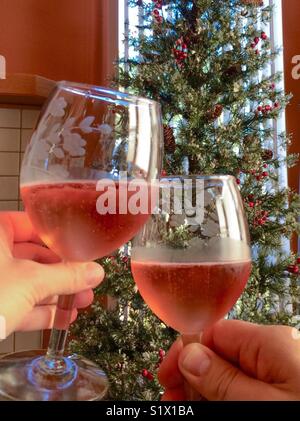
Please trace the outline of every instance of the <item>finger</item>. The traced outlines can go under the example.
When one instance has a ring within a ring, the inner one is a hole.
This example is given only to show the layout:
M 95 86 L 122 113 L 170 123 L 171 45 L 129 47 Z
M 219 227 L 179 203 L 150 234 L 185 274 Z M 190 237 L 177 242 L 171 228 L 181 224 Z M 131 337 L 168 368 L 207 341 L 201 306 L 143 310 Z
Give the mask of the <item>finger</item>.
M 186 345 L 179 356 L 179 366 L 180 370 L 187 381 L 197 392 L 208 400 L 216 401 L 239 401 L 284 400 L 285 394 L 274 387 L 268 384 L 252 378 L 246 375 L 236 367 L 221 358 L 208 348 L 200 344 L 195 344 Z
M 202 335 L 202 343 L 216 352 L 219 356 L 240 367 L 246 374 L 268 382 L 283 382 L 287 380 L 287 375 L 294 372 L 294 368 L 297 364 L 298 354 L 297 356 L 290 352 L 295 346 L 291 328 L 282 326 L 263 326 L 240 321 L 228 320 L 222 320 Z M 285 361 L 284 371 L 282 365 L 277 362 Z M 286 355 L 289 355 L 289 359 L 286 359 Z
M 14 242 L 33 242 L 39 244 L 44 244 L 36 233 L 32 225 L 28 216 L 25 212 L 2 212 L 0 218 L 0 223 L 8 224 L 11 228 L 13 232 L 13 238 Z
M 172 389 L 177 387 L 183 384 L 183 378 L 181 373 L 178 367 L 178 359 L 181 349 L 182 351 L 183 346 L 181 338 L 178 338 L 175 343 L 171 347 L 159 368 L 158 375 L 159 381 L 161 385 L 168 389 Z
M 47 306 L 38 306 L 34 308 L 31 312 L 27 314 L 21 324 L 18 326 L 17 331 L 23 332 L 32 331 L 37 331 L 39 330 L 52 329 L 56 311 L 56 305 L 49 305 Z M 72 309 L 71 323 L 75 321 L 78 313 L 76 309 Z
M 22 272 L 22 278 L 18 284 L 19 291 L 24 293 L 32 306 L 34 306 L 49 297 L 56 295 L 72 295 L 98 286 L 104 277 L 104 272 L 101 266 L 96 263 L 61 263 L 45 265 L 25 260 L 15 260 L 13 263 L 13 269 L 16 273 L 16 277 Z
M 170 389 L 166 391 L 163 395 L 161 399 L 161 401 L 184 401 L 185 399 L 185 395 L 183 387 L 179 387 L 179 388 Z
M 79 309 L 83 309 L 91 305 L 94 299 L 94 294 L 92 289 L 90 289 L 77 294 L 76 295 L 74 305 L 75 308 Z
M 31 243 L 15 243 L 13 249 L 13 255 L 15 258 L 22 259 L 32 260 L 39 263 L 49 264 L 56 263 L 60 262 L 61 260 L 56 254 L 47 248 L 43 246 L 37 244 Z
M 92 289 L 88 289 L 90 290 L 83 291 L 75 295 L 74 308 L 81 309 L 83 309 L 91 305 L 93 301 L 94 297 L 94 293 Z M 53 296 L 55 297 L 51 297 L 47 298 L 39 303 L 38 304 L 39 306 L 48 305 L 57 305 L 58 300 L 58 296 Z

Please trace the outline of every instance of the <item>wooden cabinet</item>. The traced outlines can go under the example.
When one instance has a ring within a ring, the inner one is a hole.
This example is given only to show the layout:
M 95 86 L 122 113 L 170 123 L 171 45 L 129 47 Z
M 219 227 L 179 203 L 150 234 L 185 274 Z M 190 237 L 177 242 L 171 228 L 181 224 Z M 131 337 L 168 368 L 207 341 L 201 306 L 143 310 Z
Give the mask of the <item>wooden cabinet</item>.
M 6 58 L 7 74 L 21 73 L 36 74 L 54 80 L 70 80 L 80 82 L 99 84 L 107 84 L 107 79 L 113 68 L 113 61 L 117 58 L 118 42 L 118 17 L 117 0 L 53 0 L 49 1 L 37 0 L 0 0 L 0 54 Z

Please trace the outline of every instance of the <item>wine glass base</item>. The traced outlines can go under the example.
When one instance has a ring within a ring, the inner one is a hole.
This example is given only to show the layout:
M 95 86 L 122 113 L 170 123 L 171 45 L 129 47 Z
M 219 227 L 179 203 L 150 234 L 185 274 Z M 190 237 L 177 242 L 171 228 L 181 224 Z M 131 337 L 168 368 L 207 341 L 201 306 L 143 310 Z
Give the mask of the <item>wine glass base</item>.
M 108 388 L 108 381 L 106 375 L 97 365 L 81 356 L 75 355 L 68 357 L 75 364 L 77 368 L 75 378 L 62 388 L 57 387 L 57 383 L 53 383 L 53 387 L 41 388 L 37 383 L 30 380 L 30 373 L 37 357 L 45 356 L 45 351 L 41 350 L 35 350 L 10 354 L 0 359 L 0 400 L 27 401 L 99 401 L 105 398 Z

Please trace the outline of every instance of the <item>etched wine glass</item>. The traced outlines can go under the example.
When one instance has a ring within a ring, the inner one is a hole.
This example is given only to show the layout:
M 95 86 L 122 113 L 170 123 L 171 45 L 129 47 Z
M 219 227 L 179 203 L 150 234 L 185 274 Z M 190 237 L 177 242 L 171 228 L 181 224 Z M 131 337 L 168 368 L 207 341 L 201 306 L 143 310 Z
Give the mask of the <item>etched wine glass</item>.
M 25 208 L 34 227 L 45 244 L 66 262 L 95 260 L 109 254 L 131 239 L 148 219 L 153 205 L 150 199 L 152 189 L 160 172 L 162 149 L 162 127 L 160 105 L 153 101 L 99 87 L 67 82 L 59 82 L 44 108 L 23 160 L 21 174 L 21 193 Z M 12 400 L 101 400 L 107 392 L 108 384 L 106 375 L 94 363 L 76 355 L 65 357 L 64 352 L 74 297 L 64 296 L 58 299 L 57 311 L 47 353 L 42 356 L 40 351 L 11 354 L 0 360 L 0 395 Z
M 133 241 L 131 266 L 133 275 L 140 293 L 153 312 L 164 322 L 182 335 L 184 345 L 193 342 L 199 342 L 202 331 L 215 323 L 230 311 L 243 291 L 248 280 L 251 270 L 251 259 L 248 228 L 238 187 L 233 177 L 227 176 L 210 176 L 170 177 L 161 180 L 159 188 L 159 205 L 154 213 Z M 200 397 L 187 386 L 187 396 L 190 401 Z

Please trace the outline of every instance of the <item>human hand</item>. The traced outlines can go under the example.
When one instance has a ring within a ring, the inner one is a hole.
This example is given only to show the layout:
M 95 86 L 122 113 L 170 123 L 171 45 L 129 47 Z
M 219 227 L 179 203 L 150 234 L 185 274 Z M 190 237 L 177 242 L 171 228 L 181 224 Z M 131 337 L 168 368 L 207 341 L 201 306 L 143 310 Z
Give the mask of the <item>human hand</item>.
M 191 387 L 208 400 L 233 401 L 247 400 L 246 401 L 300 400 L 300 340 L 297 340 L 292 328 L 281 326 L 261 326 L 239 321 L 222 320 L 210 329 L 203 333 L 200 344 L 190 344 L 184 347 L 180 338 L 174 343 L 159 370 L 159 381 L 166 389 L 163 400 L 185 400 L 184 388 L 183 383 L 185 379 Z
M 93 289 L 104 279 L 104 272 L 100 265 L 93 263 L 73 263 L 63 264 L 53 252 L 46 248 L 36 234 L 26 214 L 22 212 L 0 212 L 0 219 L 0 314 L 6 325 L 6 336 L 15 331 L 22 331 L 39 330 L 52 328 L 58 295 L 65 295 L 76 294 L 74 308 L 72 312 L 72 322 L 77 318 L 77 309 L 87 307 L 93 300 Z

